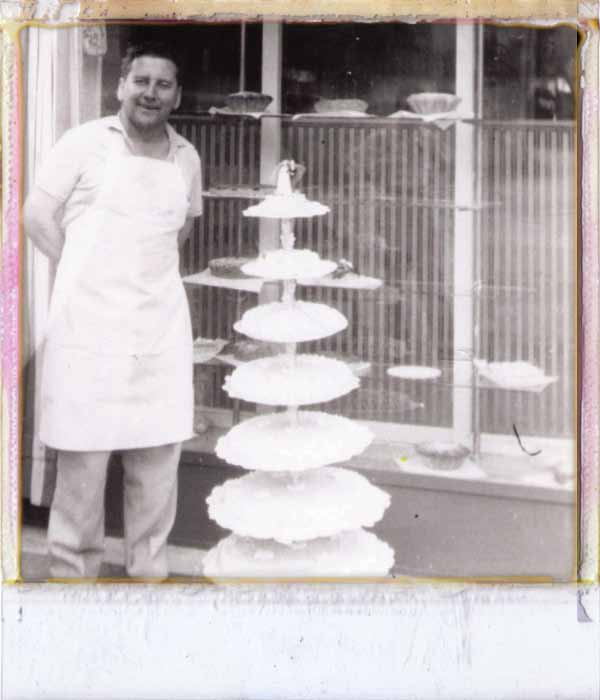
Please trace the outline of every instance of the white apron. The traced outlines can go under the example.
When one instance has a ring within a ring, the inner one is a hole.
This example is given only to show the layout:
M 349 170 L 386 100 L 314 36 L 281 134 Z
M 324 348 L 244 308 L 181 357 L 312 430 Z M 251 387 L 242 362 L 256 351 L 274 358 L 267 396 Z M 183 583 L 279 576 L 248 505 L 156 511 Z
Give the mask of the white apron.
M 110 155 L 96 201 L 85 214 L 68 226 L 51 302 L 42 380 L 42 410 L 40 432 L 42 442 L 57 449 L 90 451 L 139 448 L 178 442 L 191 437 L 193 420 L 192 339 L 189 308 L 179 272 L 178 233 L 184 223 L 188 207 L 185 182 L 178 166 L 168 161 L 116 153 Z

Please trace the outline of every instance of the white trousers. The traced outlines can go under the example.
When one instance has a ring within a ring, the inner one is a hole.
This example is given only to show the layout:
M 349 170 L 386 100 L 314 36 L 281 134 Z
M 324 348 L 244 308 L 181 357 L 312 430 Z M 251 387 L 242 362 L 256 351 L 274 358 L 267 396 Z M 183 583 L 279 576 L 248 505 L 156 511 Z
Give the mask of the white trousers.
M 50 558 L 50 574 L 52 578 L 97 578 L 103 558 L 105 517 L 104 502 L 108 462 L 111 452 L 89 452 L 59 451 L 57 465 L 57 484 L 51 508 L 48 532 L 48 543 Z M 163 579 L 168 576 L 167 538 L 174 524 L 177 502 L 177 478 L 181 443 L 154 447 L 121 451 L 124 470 L 124 517 L 126 568 L 128 576 Z

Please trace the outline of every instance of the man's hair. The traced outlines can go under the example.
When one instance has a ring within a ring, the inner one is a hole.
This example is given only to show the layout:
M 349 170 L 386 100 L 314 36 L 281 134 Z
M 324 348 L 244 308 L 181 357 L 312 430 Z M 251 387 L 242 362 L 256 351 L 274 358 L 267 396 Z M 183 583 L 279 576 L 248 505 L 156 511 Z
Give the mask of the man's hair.
M 166 43 L 155 41 L 143 41 L 129 45 L 121 61 L 121 77 L 126 78 L 129 73 L 132 64 L 135 59 L 144 56 L 148 56 L 161 58 L 169 60 L 174 63 L 176 70 L 176 76 L 178 84 L 181 84 L 184 67 L 181 55 L 174 47 Z

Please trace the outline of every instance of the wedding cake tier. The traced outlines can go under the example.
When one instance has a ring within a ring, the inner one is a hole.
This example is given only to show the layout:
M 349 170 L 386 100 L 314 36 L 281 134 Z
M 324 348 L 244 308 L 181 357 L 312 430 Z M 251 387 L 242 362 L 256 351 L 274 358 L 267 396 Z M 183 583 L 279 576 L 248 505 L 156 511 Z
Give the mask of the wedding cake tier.
M 357 529 L 326 538 L 321 538 L 292 545 L 286 545 L 270 540 L 258 540 L 231 535 L 223 540 L 206 554 L 203 564 L 205 576 L 216 578 L 250 578 L 375 577 L 386 576 L 394 563 L 393 549 L 372 534 L 361 529 Z
M 304 354 L 296 355 L 281 354 L 277 356 L 254 360 L 238 367 L 225 381 L 224 388 L 231 398 L 238 398 L 250 402 L 276 406 L 296 406 L 326 402 L 342 396 L 358 387 L 359 381 L 347 364 L 338 360 L 321 356 Z
M 308 200 L 305 195 L 298 192 L 294 192 L 286 194 L 276 194 L 268 195 L 264 200 L 257 204 L 249 207 L 243 211 L 243 215 L 247 217 L 256 217 L 282 219 L 288 219 L 318 216 L 324 215 L 330 211 L 329 207 L 315 201 Z
M 303 249 L 280 249 L 266 252 L 258 258 L 244 264 L 241 269 L 244 274 L 252 276 L 275 280 L 311 279 L 321 277 L 329 274 L 337 268 L 337 263 L 321 259 L 318 254 L 312 251 Z
M 374 486 L 364 477 L 353 471 L 337 467 L 324 467 L 294 474 L 254 472 L 240 478 L 230 480 L 215 488 L 207 498 L 209 517 L 223 527 L 241 536 L 262 539 L 271 539 L 285 544 L 322 537 L 329 537 L 345 531 L 372 526 L 381 519 L 390 502 L 390 497 L 386 492 Z
M 275 169 L 275 192 L 242 212 L 244 216 L 279 219 L 281 249 L 268 251 L 247 262 L 224 260 L 212 261 L 213 275 L 244 275 L 280 282 L 281 301 L 260 304 L 244 313 L 233 329 L 248 339 L 224 347 L 219 359 L 237 366 L 223 386 L 229 397 L 260 405 L 288 407 L 284 411 L 259 415 L 237 424 L 218 440 L 214 451 L 220 459 L 253 472 L 215 487 L 207 499 L 209 517 L 231 533 L 206 554 L 203 564 L 205 576 L 216 578 L 366 578 L 386 576 L 394 564 L 394 550 L 365 529 L 379 522 L 390 503 L 390 496 L 354 471 L 330 465 L 346 462 L 364 451 L 374 438 L 369 428 L 340 415 L 298 408 L 332 401 L 359 387 L 359 379 L 345 361 L 320 355 L 296 354 L 296 344 L 327 338 L 349 327 L 345 315 L 325 304 L 295 300 L 296 285 L 337 277 L 354 268 L 345 260 L 338 263 L 322 259 L 315 251 L 294 248 L 293 218 L 323 216 L 330 208 L 293 190 L 306 168 L 292 160 L 283 160 Z
M 299 411 L 292 415 L 288 412 L 258 416 L 238 424 L 218 440 L 215 451 L 218 456 L 231 464 L 238 465 L 250 470 L 271 471 L 300 471 L 345 461 L 363 451 L 372 441 L 373 435 L 366 427 L 344 417 L 315 411 Z
M 347 320 L 339 311 L 323 304 L 309 302 L 295 301 L 290 303 L 286 302 L 274 302 L 260 305 L 245 312 L 240 321 L 234 324 L 234 329 L 239 332 L 254 339 L 272 342 L 289 343 L 311 341 L 328 337 L 346 328 L 348 324 Z

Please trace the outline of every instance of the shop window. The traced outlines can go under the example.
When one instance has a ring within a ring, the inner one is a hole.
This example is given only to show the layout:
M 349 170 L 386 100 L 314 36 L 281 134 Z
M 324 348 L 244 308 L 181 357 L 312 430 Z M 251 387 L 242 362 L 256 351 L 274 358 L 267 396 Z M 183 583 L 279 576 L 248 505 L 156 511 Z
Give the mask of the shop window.
M 362 379 L 361 389 L 340 402 L 322 408 L 369 421 L 444 427 L 452 425 L 455 395 L 452 380 L 454 288 L 454 183 L 455 129 L 386 119 L 291 119 L 292 114 L 311 112 L 318 99 L 363 99 L 372 115 L 385 115 L 407 107 L 406 96 L 419 91 L 454 92 L 455 25 L 351 24 L 284 24 L 283 57 L 281 155 L 306 165 L 301 191 L 332 208 L 329 217 L 296 222 L 297 245 L 317 250 L 323 257 L 350 259 L 360 273 L 385 280 L 381 293 L 331 292 L 307 289 L 298 294 L 336 306 L 349 318 L 349 330 L 312 349 L 370 363 L 371 372 Z M 490 361 L 524 360 L 540 366 L 559 379 L 546 393 L 519 398 L 497 391 L 487 391 L 482 407 L 482 427 L 487 432 L 509 433 L 515 420 L 521 433 L 569 436 L 573 430 L 570 412 L 572 389 L 573 228 L 574 124 L 548 125 L 547 116 L 535 111 L 537 82 L 564 69 L 565 81 L 573 80 L 568 60 L 573 57 L 578 34 L 570 28 L 549 29 L 486 27 L 484 37 L 484 115 L 503 124 L 479 124 L 482 198 L 490 204 L 477 219 L 477 243 L 482 262 L 478 280 L 486 287 L 481 302 L 480 349 Z M 261 121 L 240 117 L 208 116 L 205 111 L 239 88 L 240 24 L 160 27 L 163 41 L 170 33 L 186 51 L 188 66 L 182 113 L 172 121 L 175 127 L 195 144 L 202 156 L 206 186 L 211 190 L 204 215 L 182 255 L 182 271 L 187 275 L 207 268 L 210 258 L 258 253 L 258 222 L 245 219 L 241 213 L 253 200 L 218 193 L 221 188 L 248 190 L 260 184 Z M 195 335 L 226 339 L 239 316 L 258 300 L 251 294 L 199 288 L 189 291 Z M 393 364 L 432 365 L 444 369 L 442 382 L 417 384 L 391 380 L 385 371 Z M 246 88 L 260 90 L 261 27 L 248 25 Z M 112 96 L 118 75 L 114 58 L 135 32 L 131 27 L 111 28 L 104 83 Z M 221 388 L 225 369 L 213 375 L 211 392 L 199 385 L 198 402 L 216 408 L 231 407 Z M 528 125 L 514 120 L 536 116 L 543 120 Z M 565 113 L 554 110 L 551 118 L 562 119 Z

